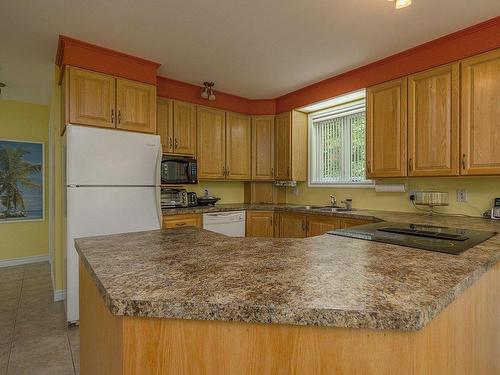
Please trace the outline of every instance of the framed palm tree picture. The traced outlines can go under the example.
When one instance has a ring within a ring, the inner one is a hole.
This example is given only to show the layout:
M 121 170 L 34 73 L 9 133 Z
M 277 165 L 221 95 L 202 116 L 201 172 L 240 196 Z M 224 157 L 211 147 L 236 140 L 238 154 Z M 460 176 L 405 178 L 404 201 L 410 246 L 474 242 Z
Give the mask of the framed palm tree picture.
M 37 142 L 30 142 L 0 139 L 0 223 L 16 221 L 35 220 L 40 220 L 44 219 L 44 144 Z

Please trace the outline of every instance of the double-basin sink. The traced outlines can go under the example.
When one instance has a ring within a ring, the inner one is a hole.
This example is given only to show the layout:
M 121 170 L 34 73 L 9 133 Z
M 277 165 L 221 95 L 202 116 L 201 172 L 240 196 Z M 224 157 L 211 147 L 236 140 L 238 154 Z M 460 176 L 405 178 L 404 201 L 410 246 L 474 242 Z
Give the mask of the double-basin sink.
M 321 206 L 306 205 L 302 206 L 296 206 L 296 208 L 301 209 L 314 211 L 323 212 L 333 212 L 331 213 L 340 212 L 346 212 L 353 211 L 356 209 L 334 206 Z

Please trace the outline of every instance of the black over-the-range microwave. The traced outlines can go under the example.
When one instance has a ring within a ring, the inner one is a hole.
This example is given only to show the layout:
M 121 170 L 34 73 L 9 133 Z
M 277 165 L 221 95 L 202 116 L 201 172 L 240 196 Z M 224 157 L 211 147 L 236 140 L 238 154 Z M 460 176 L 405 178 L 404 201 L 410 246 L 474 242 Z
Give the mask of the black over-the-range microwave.
M 161 167 L 161 180 L 162 184 L 198 184 L 197 173 L 197 163 L 195 159 L 190 157 L 170 156 L 165 155 L 162 160 Z

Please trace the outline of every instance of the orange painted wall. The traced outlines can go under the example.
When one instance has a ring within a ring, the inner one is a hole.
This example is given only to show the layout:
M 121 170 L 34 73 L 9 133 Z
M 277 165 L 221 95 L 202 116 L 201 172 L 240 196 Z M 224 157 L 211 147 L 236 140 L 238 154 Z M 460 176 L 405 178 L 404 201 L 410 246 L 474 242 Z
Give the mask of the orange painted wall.
M 337 96 L 345 93 L 373 85 L 468 57 L 500 47 L 500 16 L 487 21 L 434 40 L 405 51 L 364 66 L 319 82 L 282 96 L 276 99 L 276 111 L 279 113 Z
M 159 96 L 185 101 L 221 109 L 253 115 L 280 113 L 376 84 L 437 66 L 455 61 L 500 47 L 500 16 L 448 35 L 350 71 L 327 79 L 274 99 L 253 100 L 217 91 L 215 101 L 204 100 L 200 96 L 202 88 L 198 86 L 156 75 L 156 71 L 160 64 L 60 35 L 56 62 L 61 68 L 66 64 L 106 73 L 130 79 L 157 85 L 157 91 Z
M 225 93 L 215 90 L 216 101 L 209 101 L 200 97 L 202 91 L 201 87 L 164 77 L 158 76 L 157 83 L 157 95 L 163 97 L 185 101 L 211 107 L 253 115 L 271 114 L 275 114 L 275 102 L 273 99 L 265 100 L 253 100 Z

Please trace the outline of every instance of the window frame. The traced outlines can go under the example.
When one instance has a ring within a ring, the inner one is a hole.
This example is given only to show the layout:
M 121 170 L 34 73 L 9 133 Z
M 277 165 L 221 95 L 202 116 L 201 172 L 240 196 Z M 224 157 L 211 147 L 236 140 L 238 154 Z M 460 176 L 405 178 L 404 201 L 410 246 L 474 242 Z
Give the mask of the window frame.
M 341 104 L 314 112 L 308 113 L 308 187 L 327 187 L 350 188 L 375 188 L 375 180 L 354 181 L 352 182 L 345 181 L 339 182 L 312 182 L 314 160 L 315 158 L 313 144 L 314 137 L 313 133 L 313 123 L 321 117 L 323 120 L 332 118 L 341 117 L 361 112 L 360 107 L 364 108 L 365 116 L 365 122 L 366 120 L 366 99 L 364 98 Z M 351 147 L 350 132 L 348 137 L 343 138 L 344 146 Z

